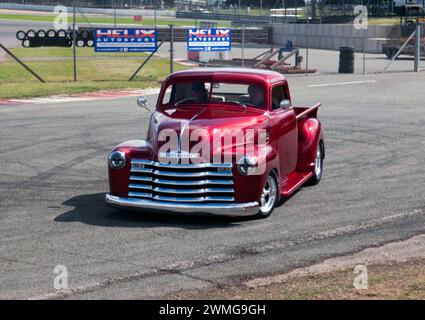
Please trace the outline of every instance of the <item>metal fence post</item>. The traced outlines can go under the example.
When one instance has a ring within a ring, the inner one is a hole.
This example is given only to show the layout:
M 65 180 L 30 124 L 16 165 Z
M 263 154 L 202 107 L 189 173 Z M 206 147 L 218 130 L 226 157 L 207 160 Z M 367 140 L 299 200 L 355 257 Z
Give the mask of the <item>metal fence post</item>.
M 73 26 L 72 30 L 73 46 L 73 63 L 74 81 L 77 81 L 77 75 L 76 58 L 76 32 L 75 28 L 76 16 L 76 11 L 75 0 L 73 0 Z
M 421 46 L 421 25 L 418 21 L 416 25 L 415 45 L 415 53 L 414 66 L 414 70 L 415 72 L 419 72 L 419 68 L 421 51 L 420 44 Z
M 174 27 L 171 23 L 170 28 L 170 73 L 173 73 L 174 71 Z
M 241 51 L 242 49 L 241 56 L 241 65 L 243 69 L 245 66 L 244 56 L 245 42 L 245 29 L 244 24 L 242 24 L 242 28 L 241 41 Z
M 114 9 L 113 10 L 113 16 L 114 24 L 114 28 L 116 28 L 116 17 L 117 19 L 116 14 L 116 5 L 114 0 L 112 4 Z
M 35 77 L 40 81 L 40 82 L 45 83 L 45 80 L 42 78 L 37 74 L 30 68 L 18 58 L 11 52 L 5 47 L 0 43 L 0 48 L 1 48 L 8 54 L 23 67 Z
M 366 74 L 366 64 L 365 66 L 366 60 L 366 53 L 367 37 L 367 29 L 368 28 L 364 29 L 364 33 L 363 46 L 363 74 Z
M 306 48 L 306 65 L 305 76 L 308 76 L 309 58 L 309 24 L 309 15 L 308 6 L 306 5 L 307 23 L 307 31 Z

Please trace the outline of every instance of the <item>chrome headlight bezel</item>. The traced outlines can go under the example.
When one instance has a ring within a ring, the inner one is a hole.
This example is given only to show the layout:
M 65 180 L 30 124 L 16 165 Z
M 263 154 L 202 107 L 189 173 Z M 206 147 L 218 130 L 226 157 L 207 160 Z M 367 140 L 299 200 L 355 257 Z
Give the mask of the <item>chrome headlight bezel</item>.
M 110 168 L 117 170 L 119 170 L 125 167 L 126 163 L 126 157 L 124 152 L 120 151 L 114 151 L 110 153 L 108 157 L 108 163 Z
M 256 157 L 244 156 L 238 160 L 237 165 L 238 171 L 240 174 L 245 176 L 250 175 L 256 170 L 257 166 L 257 159 Z

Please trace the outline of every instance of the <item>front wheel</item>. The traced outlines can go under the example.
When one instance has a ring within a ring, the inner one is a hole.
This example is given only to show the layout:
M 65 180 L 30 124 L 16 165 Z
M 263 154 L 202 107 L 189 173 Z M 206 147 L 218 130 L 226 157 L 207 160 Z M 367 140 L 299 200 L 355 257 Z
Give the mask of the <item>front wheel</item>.
M 260 199 L 260 206 L 258 216 L 261 217 L 268 217 L 272 212 L 278 200 L 278 191 L 279 193 L 278 186 L 276 180 L 273 175 L 274 174 L 270 174 L 267 179 L 265 184 L 262 190 L 262 193 Z
M 313 175 L 310 179 L 309 182 L 311 185 L 315 185 L 319 183 L 323 174 L 323 168 L 324 150 L 324 146 L 323 142 L 319 142 L 319 143 L 316 150 L 316 154 L 315 165 L 313 173 Z

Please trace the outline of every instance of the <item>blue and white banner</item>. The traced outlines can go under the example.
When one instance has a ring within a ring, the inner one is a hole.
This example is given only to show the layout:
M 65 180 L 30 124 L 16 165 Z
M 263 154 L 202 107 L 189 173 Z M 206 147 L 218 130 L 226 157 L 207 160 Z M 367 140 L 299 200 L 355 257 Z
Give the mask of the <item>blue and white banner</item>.
M 96 29 L 95 38 L 95 52 L 155 52 L 157 49 L 157 33 L 155 29 L 137 29 L 139 28 L 125 29 L 114 28 L 112 29 L 104 28 L 102 29 Z
M 228 29 L 189 29 L 187 41 L 187 47 L 189 51 L 231 51 L 231 31 Z

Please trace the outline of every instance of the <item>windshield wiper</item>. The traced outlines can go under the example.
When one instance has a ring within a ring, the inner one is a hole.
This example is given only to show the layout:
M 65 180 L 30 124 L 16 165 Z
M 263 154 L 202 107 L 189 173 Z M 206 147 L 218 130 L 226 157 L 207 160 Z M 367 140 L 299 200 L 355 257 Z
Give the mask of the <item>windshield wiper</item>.
M 192 98 L 187 98 L 189 99 L 185 99 L 178 102 L 173 105 L 176 107 L 177 107 L 188 102 L 194 101 L 194 99 Z
M 233 103 L 238 105 L 244 107 L 245 110 L 247 107 L 246 105 L 240 102 L 236 101 L 229 101 L 225 103 Z

